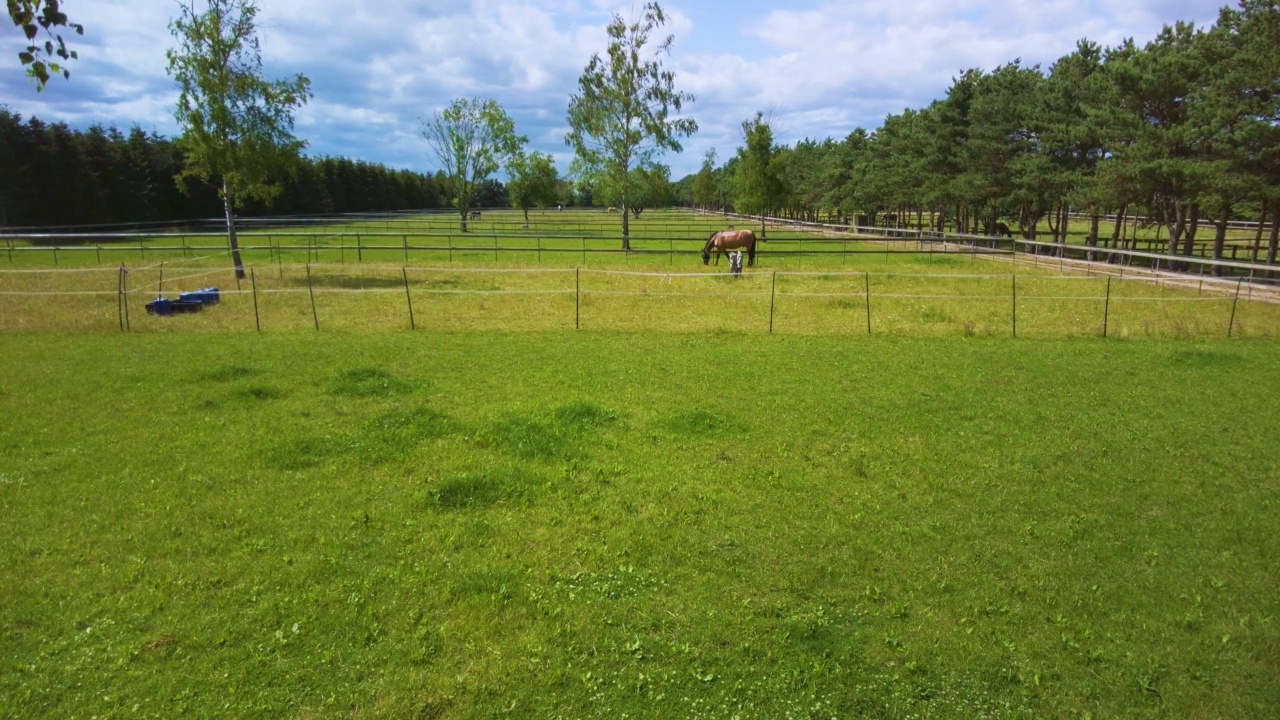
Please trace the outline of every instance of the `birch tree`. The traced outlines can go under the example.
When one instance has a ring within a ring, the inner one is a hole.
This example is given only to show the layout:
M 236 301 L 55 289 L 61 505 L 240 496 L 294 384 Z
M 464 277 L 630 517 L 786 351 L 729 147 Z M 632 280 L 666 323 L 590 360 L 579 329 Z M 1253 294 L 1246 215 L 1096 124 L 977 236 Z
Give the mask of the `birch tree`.
M 651 166 L 657 154 L 664 150 L 678 152 L 682 149 L 679 139 L 697 132 L 697 123 L 693 118 L 676 116 L 694 96 L 674 89 L 674 73 L 663 68 L 662 57 L 668 55 L 674 38 L 670 35 L 651 46 L 652 34 L 665 24 L 666 17 L 656 1 L 645 4 L 640 20 L 628 23 L 616 14 L 608 26 L 609 45 L 605 56 L 593 55 L 579 80 L 579 92 L 571 96 L 568 111 L 569 132 L 565 142 L 575 150 L 575 175 L 588 178 L 607 196 L 617 198 L 621 206 L 622 249 L 630 250 L 628 212 L 638 191 L 633 168 Z
M 454 204 L 460 214 L 461 230 L 466 233 L 468 215 L 477 190 L 505 162 L 512 163 L 528 139 L 516 135 L 514 123 L 500 104 L 491 99 L 473 98 L 458 98 L 447 107 L 422 123 L 420 134 L 434 152 L 450 189 Z
M 249 198 L 269 202 L 280 192 L 273 179 L 291 166 L 306 143 L 293 137 L 294 111 L 311 97 L 309 80 L 301 74 L 282 80 L 264 80 L 255 20 L 258 9 L 254 0 L 208 0 L 205 12 L 198 12 L 193 0 L 181 7 L 181 16 L 169 26 L 179 45 L 168 51 L 168 71 L 181 88 L 174 115 L 184 135 L 178 141 L 185 151 L 185 165 L 178 177 L 179 187 L 186 188 L 185 180 L 193 176 L 218 187 L 226 216 L 228 243 L 238 278 L 245 276 L 236 234 L 235 211 L 237 201 Z

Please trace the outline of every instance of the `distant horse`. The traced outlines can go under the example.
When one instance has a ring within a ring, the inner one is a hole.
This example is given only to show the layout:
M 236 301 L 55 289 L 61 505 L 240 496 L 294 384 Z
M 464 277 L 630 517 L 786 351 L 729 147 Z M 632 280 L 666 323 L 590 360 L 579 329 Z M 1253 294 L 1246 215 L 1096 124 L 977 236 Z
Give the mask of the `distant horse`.
M 721 254 L 728 254 L 729 250 L 743 249 L 747 250 L 749 260 L 748 264 L 754 267 L 756 236 L 752 230 L 730 230 L 713 232 L 702 250 L 702 257 L 705 266 L 710 263 L 711 251 L 715 250 L 717 266 Z
M 479 219 L 483 216 L 480 210 L 471 210 L 469 213 L 469 219 Z
M 612 213 L 614 214 L 618 213 L 618 209 L 615 207 L 611 206 L 606 209 L 607 214 L 608 213 Z
M 1010 229 L 1006 223 L 1002 221 L 997 221 L 994 225 L 994 233 L 993 230 L 993 226 L 989 223 L 984 223 L 985 230 L 985 234 L 990 235 L 994 235 L 1012 238 L 1013 236 Z

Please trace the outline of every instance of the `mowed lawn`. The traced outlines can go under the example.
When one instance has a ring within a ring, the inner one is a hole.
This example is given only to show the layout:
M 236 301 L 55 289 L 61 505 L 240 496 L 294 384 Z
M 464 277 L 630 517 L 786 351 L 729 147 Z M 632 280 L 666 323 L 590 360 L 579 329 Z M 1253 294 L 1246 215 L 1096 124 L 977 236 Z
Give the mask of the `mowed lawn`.
M 1271 341 L 1146 341 L 639 334 L 553 332 L 0 335 L 0 716 L 19 718 L 376 718 L 1275 717 L 1280 706 L 1280 447 L 1273 439 L 1279 416 L 1280 346 Z

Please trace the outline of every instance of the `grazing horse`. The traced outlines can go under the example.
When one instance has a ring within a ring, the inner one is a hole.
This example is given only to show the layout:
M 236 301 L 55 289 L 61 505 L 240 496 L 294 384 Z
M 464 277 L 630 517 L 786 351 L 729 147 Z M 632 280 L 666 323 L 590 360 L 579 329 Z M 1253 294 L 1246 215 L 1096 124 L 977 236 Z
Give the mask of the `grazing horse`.
M 469 219 L 479 219 L 483 216 L 480 210 L 471 210 L 469 213 Z
M 618 209 L 615 207 L 611 206 L 606 209 L 606 213 L 610 213 L 614 214 L 618 213 Z
M 728 254 L 729 251 L 744 248 L 748 251 L 749 265 L 754 266 L 756 237 L 752 230 L 730 230 L 713 232 L 702 250 L 702 258 L 705 265 L 709 264 L 712 250 L 716 251 L 716 262 L 717 266 L 721 254 Z

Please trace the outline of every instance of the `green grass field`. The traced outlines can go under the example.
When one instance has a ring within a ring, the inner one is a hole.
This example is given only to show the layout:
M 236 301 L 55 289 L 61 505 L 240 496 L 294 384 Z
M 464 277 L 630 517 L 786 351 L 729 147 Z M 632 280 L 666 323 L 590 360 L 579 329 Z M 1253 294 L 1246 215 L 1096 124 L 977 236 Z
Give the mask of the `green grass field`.
M 1280 450 L 1268 437 L 1276 423 L 1280 358 L 1273 341 L 1035 340 L 715 334 L 437 331 L 433 333 L 236 333 L 0 335 L 0 512 L 0 707 L 5 717 L 438 717 L 442 718 L 1275 717 L 1279 704 Z

